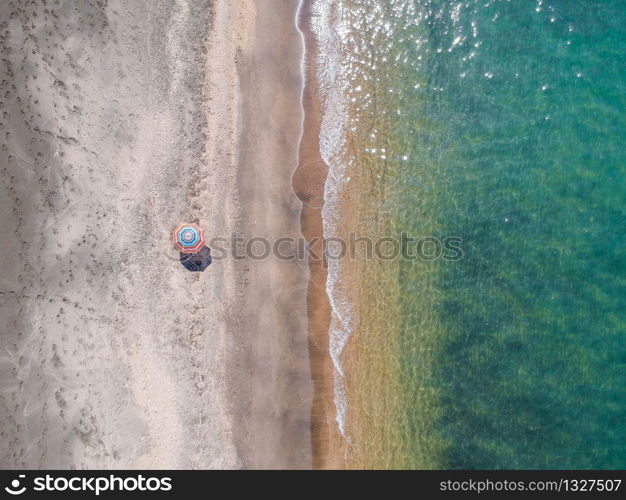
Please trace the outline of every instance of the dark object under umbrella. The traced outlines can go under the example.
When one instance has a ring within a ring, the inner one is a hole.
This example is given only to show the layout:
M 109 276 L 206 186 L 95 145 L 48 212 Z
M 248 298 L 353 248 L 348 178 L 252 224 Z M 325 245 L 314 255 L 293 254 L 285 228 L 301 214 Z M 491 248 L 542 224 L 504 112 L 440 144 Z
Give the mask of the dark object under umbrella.
M 198 252 L 194 253 L 180 253 L 180 261 L 184 267 L 190 271 L 202 272 L 212 263 L 211 254 L 209 247 L 203 246 Z

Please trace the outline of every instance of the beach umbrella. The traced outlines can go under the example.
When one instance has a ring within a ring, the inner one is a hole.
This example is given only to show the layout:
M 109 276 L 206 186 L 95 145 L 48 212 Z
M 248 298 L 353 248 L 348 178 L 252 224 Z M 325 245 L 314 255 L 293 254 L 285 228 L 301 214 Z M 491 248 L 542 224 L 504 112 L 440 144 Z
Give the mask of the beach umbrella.
M 204 230 L 194 223 L 180 223 L 172 234 L 174 247 L 182 253 L 195 253 L 201 250 L 205 246 L 206 242 L 204 234 Z
M 190 271 L 203 272 L 211 263 L 211 253 L 209 247 L 203 246 L 198 252 L 194 253 L 180 253 L 180 259 L 181 263 L 184 267 Z

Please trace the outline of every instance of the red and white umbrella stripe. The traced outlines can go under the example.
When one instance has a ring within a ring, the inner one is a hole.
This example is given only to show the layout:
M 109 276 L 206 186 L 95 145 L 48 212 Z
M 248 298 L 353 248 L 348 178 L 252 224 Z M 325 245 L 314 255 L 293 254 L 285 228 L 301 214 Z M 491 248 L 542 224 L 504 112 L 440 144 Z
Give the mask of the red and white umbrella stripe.
M 180 223 L 172 233 L 173 243 L 174 247 L 182 253 L 196 253 L 206 245 L 205 233 L 204 230 L 194 223 Z

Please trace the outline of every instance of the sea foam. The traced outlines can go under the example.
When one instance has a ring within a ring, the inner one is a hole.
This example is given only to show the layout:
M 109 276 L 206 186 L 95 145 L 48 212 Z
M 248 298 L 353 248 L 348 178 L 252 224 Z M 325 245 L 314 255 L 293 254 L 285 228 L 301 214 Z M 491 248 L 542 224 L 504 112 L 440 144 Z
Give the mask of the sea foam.
M 386 61 L 385 56 L 394 35 L 394 23 L 386 22 L 391 18 L 414 17 L 415 7 L 403 1 L 389 0 L 373 0 L 350 2 L 348 7 L 343 0 L 315 0 L 311 8 L 311 28 L 318 45 L 317 75 L 322 102 L 322 118 L 319 142 L 321 155 L 328 168 L 324 192 L 324 206 L 322 210 L 324 239 L 341 236 L 341 200 L 349 182 L 348 169 L 358 175 L 358 167 L 347 153 L 347 132 L 358 127 L 360 116 L 351 117 L 351 103 L 358 102 L 359 114 L 370 112 L 373 104 L 369 92 L 363 92 L 359 81 L 368 82 L 377 65 Z M 357 316 L 352 295 L 352 288 L 345 278 L 345 269 L 340 259 L 328 259 L 328 271 L 326 290 L 332 312 L 329 333 L 329 350 L 335 368 L 334 385 L 334 400 L 337 412 L 336 419 L 341 434 L 347 440 L 345 421 L 348 405 L 342 354 L 355 328 Z M 376 45 L 376 53 L 371 53 L 372 42 Z
M 346 141 L 347 112 L 344 91 L 345 72 L 341 60 L 341 31 L 338 22 L 342 17 L 342 3 L 335 0 L 316 0 L 313 5 L 311 18 L 312 30 L 319 46 L 317 66 L 317 75 L 323 102 L 323 112 L 319 142 L 321 155 L 328 168 L 328 173 L 324 190 L 324 206 L 322 211 L 324 239 L 338 235 L 338 227 L 340 220 L 338 205 L 341 194 L 345 187 L 347 165 L 341 160 Z M 355 316 L 354 307 L 348 297 L 342 284 L 342 265 L 340 260 L 329 259 L 326 290 L 332 312 L 329 333 L 329 351 L 335 368 L 334 385 L 334 401 L 336 408 L 336 421 L 341 435 L 347 439 L 345 428 L 345 420 L 348 404 L 344 381 L 344 375 L 341 359 L 343 351 L 354 328 Z

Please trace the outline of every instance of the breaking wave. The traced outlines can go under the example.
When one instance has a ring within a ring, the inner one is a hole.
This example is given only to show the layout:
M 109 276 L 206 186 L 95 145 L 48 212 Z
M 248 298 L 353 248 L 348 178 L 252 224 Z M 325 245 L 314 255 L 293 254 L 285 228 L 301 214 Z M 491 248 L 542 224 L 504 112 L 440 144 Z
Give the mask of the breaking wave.
M 319 46 L 317 74 L 323 105 L 322 123 L 319 140 L 321 156 L 328 167 L 328 173 L 324 190 L 324 205 L 322 211 L 324 239 L 338 235 L 339 225 L 341 217 L 338 205 L 342 193 L 346 187 L 346 173 L 347 165 L 342 158 L 346 140 L 347 111 L 344 92 L 345 86 L 345 71 L 341 61 L 342 33 L 340 23 L 342 16 L 342 4 L 336 0 L 315 0 L 312 9 L 311 23 L 313 32 Z M 336 421 L 341 435 L 347 439 L 345 428 L 345 420 L 348 404 L 344 381 L 344 374 L 341 360 L 344 349 L 354 328 L 355 312 L 343 282 L 343 269 L 340 261 L 329 259 L 326 291 L 331 308 L 331 322 L 329 332 L 329 350 L 335 368 L 334 385 L 334 400 L 337 412 Z

